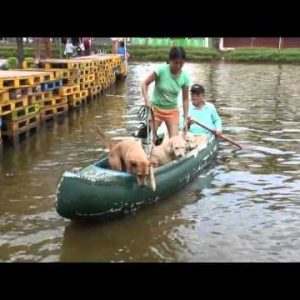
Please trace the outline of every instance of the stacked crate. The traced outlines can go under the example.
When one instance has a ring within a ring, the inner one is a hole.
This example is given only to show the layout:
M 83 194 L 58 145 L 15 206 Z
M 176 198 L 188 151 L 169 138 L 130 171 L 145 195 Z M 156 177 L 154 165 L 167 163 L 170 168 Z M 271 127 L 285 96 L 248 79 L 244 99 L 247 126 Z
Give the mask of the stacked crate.
M 61 87 L 60 94 L 68 103 L 69 107 L 73 108 L 85 103 L 87 99 L 95 99 L 99 96 L 101 92 L 106 91 L 108 87 L 115 83 L 116 78 L 116 74 L 120 69 L 123 63 L 120 55 L 106 55 L 104 56 L 98 56 L 80 57 L 75 59 L 61 60 L 52 59 L 41 61 L 39 64 L 39 68 L 54 72 L 58 72 L 60 71 L 64 73 L 63 78 L 63 86 Z M 79 84 L 79 91 L 78 87 Z
M 61 75 L 62 81 L 62 85 L 59 90 L 58 94 L 63 100 L 70 108 L 74 108 L 79 106 L 86 102 L 88 94 L 87 88 L 84 88 L 83 84 L 89 84 L 94 81 L 94 77 L 90 75 L 90 71 L 77 60 L 70 59 L 68 60 L 46 60 L 39 63 L 39 67 Z
M 29 134 L 34 129 L 38 129 L 41 121 L 46 121 L 53 118 L 57 115 L 67 112 L 69 108 L 74 108 L 86 103 L 87 99 L 95 99 L 110 86 L 116 82 L 116 75 L 121 74 L 126 70 L 125 64 L 120 55 L 102 55 L 100 56 L 91 56 L 65 60 L 46 60 L 39 63 L 38 68 L 32 69 L 8 71 L 0 71 L 0 146 L 2 143 L 2 137 L 6 136 L 15 140 L 23 133 Z M 24 64 L 24 67 L 29 67 L 31 64 Z
M 32 131 L 36 131 L 39 127 L 40 121 L 40 104 L 44 98 L 44 93 L 42 88 L 44 84 L 49 83 L 53 80 L 53 74 L 48 72 L 38 72 L 20 71 L 17 70 L 13 71 L 0 71 L 0 113 L 2 126 L 1 127 L 2 135 L 13 141 L 18 141 L 21 135 L 21 134 L 30 135 Z

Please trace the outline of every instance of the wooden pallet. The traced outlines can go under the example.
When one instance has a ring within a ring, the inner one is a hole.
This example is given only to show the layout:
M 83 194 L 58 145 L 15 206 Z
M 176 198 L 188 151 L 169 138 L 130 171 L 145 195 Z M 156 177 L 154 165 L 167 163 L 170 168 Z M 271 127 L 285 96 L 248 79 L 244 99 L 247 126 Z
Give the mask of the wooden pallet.
M 3 139 L 7 140 L 10 142 L 11 142 L 16 145 L 21 142 L 21 140 L 29 138 L 31 136 L 39 131 L 40 127 L 40 120 L 30 124 L 27 126 L 15 131 L 7 131 L 3 133 Z
M 69 103 L 70 102 L 77 99 L 81 98 L 81 94 L 80 91 L 67 95 L 61 96 L 65 101 Z
M 45 94 L 46 93 L 38 93 L 36 94 L 27 96 L 28 98 L 28 104 L 31 105 L 44 100 Z
M 14 110 L 14 106 L 13 105 L 10 101 L 7 101 L 3 103 L 1 101 L 0 104 L 0 116 L 3 116 L 9 114 Z
M 83 98 L 74 99 L 68 103 L 68 104 L 70 108 L 75 108 L 83 105 L 87 103 L 86 102 L 87 97 Z
M 41 90 L 41 85 L 34 85 L 36 86 L 32 86 L 27 89 L 27 94 L 30 95 L 34 94 L 39 93 L 43 90 Z
M 72 85 L 68 86 L 64 86 L 60 87 L 59 92 L 60 95 L 64 96 L 69 95 L 80 90 L 80 86 L 78 85 Z
M 13 121 L 17 121 L 26 117 L 28 117 L 37 113 L 38 113 L 40 108 L 38 104 L 34 104 L 12 111 L 12 113 L 7 115 L 4 117 L 3 118 L 4 122 L 6 121 L 10 122 Z
M 37 113 L 27 116 L 21 118 L 16 121 L 8 121 L 3 120 L 2 131 L 3 135 L 13 135 L 14 132 L 25 128 L 32 124 L 36 124 L 40 120 L 40 116 L 39 112 L 35 112 Z
M 25 97 L 18 100 L 8 101 L 9 102 L 0 103 L 0 116 L 6 115 L 11 113 L 13 111 L 19 108 L 22 108 L 28 105 L 28 101 L 27 97 Z
M 75 70 L 71 69 L 73 70 L 68 70 L 69 72 L 69 78 L 78 78 L 76 77 L 80 76 L 80 70 L 77 70 L 73 69 Z
M 92 96 L 97 94 L 98 92 L 96 87 L 91 87 L 89 90 L 89 95 Z
M 80 70 L 80 76 L 86 76 L 91 74 L 91 70 L 89 69 L 82 69 L 84 70 Z
M 74 78 L 70 78 L 66 79 L 63 79 L 63 85 L 76 85 L 80 84 L 80 80 L 81 79 L 77 78 L 72 79 Z
M 56 115 L 63 114 L 61 113 L 66 113 L 68 110 L 68 104 L 60 104 L 55 106 L 49 107 L 45 108 L 47 107 L 42 108 L 40 112 L 41 118 L 42 121 L 46 120 L 50 118 L 52 118 Z
M 49 59 L 45 60 L 41 60 L 38 65 L 40 67 L 38 68 L 53 69 L 79 69 L 79 62 L 75 60 L 69 59 Z
M 9 89 L 16 88 L 27 87 L 38 84 L 46 80 L 46 79 L 50 80 L 51 76 L 51 73 L 40 72 L 34 71 L 36 72 L 20 70 L 15 70 L 13 71 L 0 71 L 0 89 Z
M 42 106 L 45 107 L 54 106 L 62 104 L 66 104 L 67 103 L 67 99 L 66 99 L 62 96 L 53 96 L 53 97 L 49 99 L 45 99 L 43 102 L 44 105 Z
M 91 62 L 87 61 L 81 61 L 79 64 L 80 69 L 86 69 L 91 67 Z
M 17 78 L 19 79 L 11 78 L 0 78 L 0 89 L 8 89 L 17 88 L 21 87 L 30 86 L 30 83 L 28 78 L 21 78 L 23 79 Z
M 20 88 L 16 89 L 12 89 L 8 91 L 9 95 L 9 99 L 10 101 L 17 100 L 19 99 L 27 96 L 29 92 L 29 89 L 27 88 Z
M 35 85 L 39 84 L 43 82 L 51 81 L 55 80 L 55 77 L 53 72 L 51 71 L 53 70 L 46 70 L 38 68 L 30 68 L 25 70 L 21 69 L 19 70 L 15 70 L 13 71 L 18 71 L 21 73 L 21 77 L 22 75 L 26 76 L 25 75 L 29 77 L 31 82 L 31 85 Z
M 93 74 L 89 74 L 91 75 L 84 76 L 84 83 L 87 83 L 95 81 L 95 75 Z
M 98 85 L 95 87 L 98 93 L 100 93 L 102 90 L 102 85 Z
M 3 102 L 5 102 L 9 101 L 9 92 L 4 90 L 1 90 L 0 93 L 0 103 Z
M 48 91 L 43 93 L 39 93 L 32 95 L 28 96 L 28 103 L 29 105 L 37 103 L 41 103 L 43 101 L 47 99 L 49 99 L 53 97 L 53 93 L 52 91 Z
M 88 96 L 88 90 L 82 90 L 84 91 L 80 91 L 80 97 L 85 98 Z
M 70 70 L 66 69 L 51 69 L 50 68 L 51 72 L 53 72 L 55 80 L 56 79 L 65 79 L 70 77 Z
M 19 108 L 22 108 L 28 106 L 28 98 L 29 97 L 25 96 L 19 99 L 10 101 L 10 103 L 12 103 L 14 107 L 13 109 L 15 110 Z
M 62 85 L 62 80 L 60 79 L 58 80 L 57 80 L 46 82 L 41 84 L 42 88 L 42 91 L 52 91 L 52 90 L 60 88 Z

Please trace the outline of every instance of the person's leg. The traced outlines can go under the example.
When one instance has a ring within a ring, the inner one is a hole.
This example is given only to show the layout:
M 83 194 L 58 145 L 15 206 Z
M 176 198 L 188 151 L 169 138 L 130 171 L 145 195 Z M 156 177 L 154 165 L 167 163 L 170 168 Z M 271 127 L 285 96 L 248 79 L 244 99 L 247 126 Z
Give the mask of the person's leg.
M 178 125 L 170 124 L 167 125 L 167 126 L 170 138 L 179 134 Z
M 169 111 L 166 116 L 166 123 L 168 130 L 170 138 L 179 134 L 179 113 L 178 109 L 174 109 L 174 110 Z
M 155 126 L 154 131 L 157 132 L 158 128 L 161 126 L 162 122 L 161 120 L 155 119 Z

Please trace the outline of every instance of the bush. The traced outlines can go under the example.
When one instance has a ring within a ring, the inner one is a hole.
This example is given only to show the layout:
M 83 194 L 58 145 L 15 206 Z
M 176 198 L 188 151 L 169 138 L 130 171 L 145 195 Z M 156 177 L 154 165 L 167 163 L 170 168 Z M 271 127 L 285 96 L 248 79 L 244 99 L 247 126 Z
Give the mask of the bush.
M 18 59 L 15 57 L 9 57 L 6 64 L 9 70 L 10 69 L 14 69 L 18 68 Z

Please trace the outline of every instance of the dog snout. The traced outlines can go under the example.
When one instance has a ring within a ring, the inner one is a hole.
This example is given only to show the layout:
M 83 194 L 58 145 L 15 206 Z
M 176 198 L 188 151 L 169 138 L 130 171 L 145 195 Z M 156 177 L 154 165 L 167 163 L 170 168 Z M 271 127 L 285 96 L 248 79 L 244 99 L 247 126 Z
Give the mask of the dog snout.
M 138 185 L 141 187 L 145 187 L 146 185 L 145 181 L 145 177 L 143 176 L 137 176 Z

